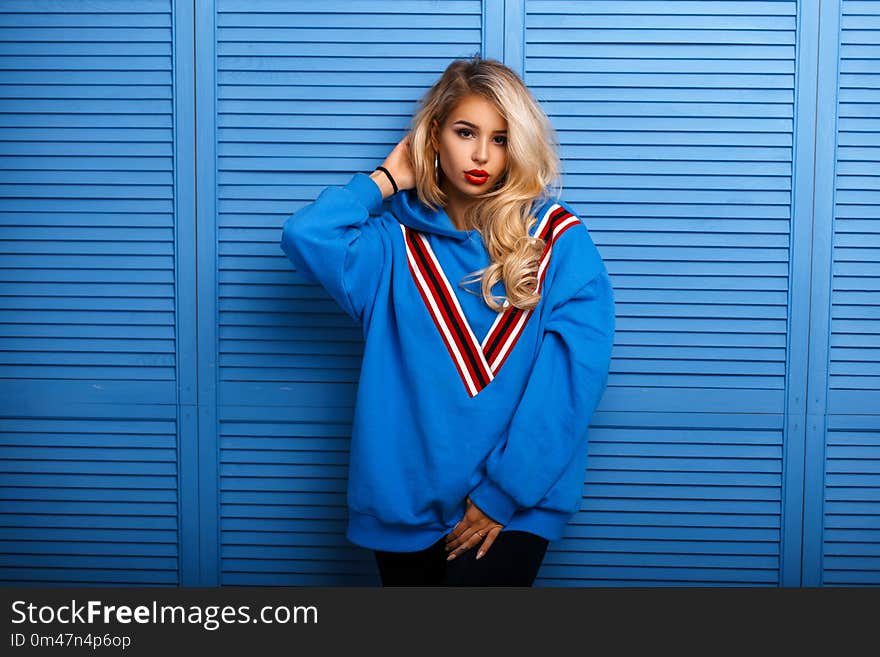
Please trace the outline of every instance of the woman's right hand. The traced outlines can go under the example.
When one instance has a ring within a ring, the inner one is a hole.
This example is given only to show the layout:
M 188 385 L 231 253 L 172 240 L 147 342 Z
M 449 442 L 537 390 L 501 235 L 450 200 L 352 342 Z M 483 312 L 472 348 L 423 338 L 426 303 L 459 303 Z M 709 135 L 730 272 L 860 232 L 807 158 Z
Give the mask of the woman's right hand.
M 415 177 L 410 146 L 410 133 L 407 133 L 386 158 L 382 165 L 390 172 L 396 183 L 399 191 L 415 187 Z M 390 182 L 383 171 L 374 171 L 371 177 L 376 176 L 377 182 L 383 179 L 390 189 Z M 379 183 L 381 188 L 383 183 Z M 393 187 L 390 192 L 393 193 Z

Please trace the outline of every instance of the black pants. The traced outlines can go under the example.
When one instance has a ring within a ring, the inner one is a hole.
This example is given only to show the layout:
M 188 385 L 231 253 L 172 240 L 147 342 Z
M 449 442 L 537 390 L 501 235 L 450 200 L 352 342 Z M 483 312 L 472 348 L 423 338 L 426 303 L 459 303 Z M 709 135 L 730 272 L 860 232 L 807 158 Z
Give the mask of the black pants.
M 448 554 L 445 550 L 446 540 L 445 536 L 428 548 L 414 552 L 373 551 L 383 586 L 514 586 L 531 587 L 543 560 L 549 543 L 547 539 L 529 532 L 517 530 L 502 530 L 486 553 L 477 561 L 476 556 L 480 545 L 461 553 L 453 561 L 446 562 Z

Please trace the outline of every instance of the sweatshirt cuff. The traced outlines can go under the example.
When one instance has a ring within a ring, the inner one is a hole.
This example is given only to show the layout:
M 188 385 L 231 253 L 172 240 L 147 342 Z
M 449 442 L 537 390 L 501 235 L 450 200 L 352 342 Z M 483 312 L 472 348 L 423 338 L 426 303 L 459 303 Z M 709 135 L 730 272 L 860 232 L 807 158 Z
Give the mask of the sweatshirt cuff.
M 519 506 L 515 500 L 487 477 L 470 493 L 471 500 L 481 511 L 500 524 L 507 525 Z
M 365 206 L 370 214 L 376 214 L 381 207 L 383 199 L 381 190 L 378 185 L 369 175 L 362 172 L 357 172 L 343 188 L 347 190 L 355 196 L 361 204 Z

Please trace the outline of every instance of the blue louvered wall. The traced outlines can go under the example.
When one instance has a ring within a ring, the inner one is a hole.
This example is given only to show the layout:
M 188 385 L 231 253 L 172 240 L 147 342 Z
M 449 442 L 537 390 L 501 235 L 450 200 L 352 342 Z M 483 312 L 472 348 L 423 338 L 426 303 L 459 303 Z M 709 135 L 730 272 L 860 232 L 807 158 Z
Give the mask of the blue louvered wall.
M 220 495 L 220 584 L 375 584 L 376 572 L 371 553 L 348 545 L 344 537 L 346 514 L 345 499 L 350 429 L 363 344 L 362 332 L 321 288 L 303 278 L 278 251 L 278 228 L 289 213 L 313 200 L 327 184 L 345 184 L 353 171 L 372 169 L 398 141 L 400 129 L 415 110 L 415 94 L 431 84 L 438 70 L 461 53 L 480 50 L 481 3 L 378 2 L 353 10 L 353 3 L 322 3 L 318 13 L 313 3 L 258 3 L 228 0 L 217 4 L 217 115 L 218 263 Z
M 832 585 L 880 584 L 880 380 L 880 65 L 880 3 L 843 1 L 840 18 L 839 75 L 836 82 L 837 118 L 833 211 L 830 328 L 827 387 L 827 421 L 822 526 L 822 583 Z
M 282 221 L 321 192 L 379 164 L 403 133 L 420 97 L 451 60 L 480 51 L 517 69 L 554 122 L 563 147 L 563 197 L 584 218 L 612 276 L 617 304 L 617 329 L 609 386 L 592 424 L 582 510 L 547 553 L 537 586 L 763 586 L 880 584 L 880 424 L 878 172 L 880 3 L 844 0 L 692 1 L 407 0 L 370 3 L 218 0 L 213 3 L 38 1 L 0 3 L 0 356 L 0 583 L 48 583 L 355 586 L 379 583 L 372 555 L 344 539 L 349 434 L 363 342 L 360 331 L 322 289 L 301 276 L 278 251 Z
M 176 350 L 173 121 L 172 106 L 172 8 L 169 0 L 142 0 L 123 4 L 62 1 L 5 2 L 0 5 L 0 240 L 0 358 L 0 584 L 173 585 L 179 583 L 179 496 Z
M 559 132 L 566 175 L 563 195 L 586 221 L 613 278 L 618 320 L 609 386 L 592 426 L 582 511 L 546 559 L 540 574 L 549 585 L 777 584 L 781 576 L 784 421 L 794 120 L 796 9 L 794 2 L 624 2 L 576 3 L 526 1 L 525 80 L 546 108 Z

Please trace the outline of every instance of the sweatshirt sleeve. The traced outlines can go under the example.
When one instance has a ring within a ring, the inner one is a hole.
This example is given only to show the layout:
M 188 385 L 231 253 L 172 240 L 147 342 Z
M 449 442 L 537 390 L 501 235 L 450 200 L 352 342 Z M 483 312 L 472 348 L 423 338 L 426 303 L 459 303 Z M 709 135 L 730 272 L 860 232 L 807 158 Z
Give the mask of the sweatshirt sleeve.
M 483 512 L 502 525 L 508 524 L 517 509 L 534 507 L 560 478 L 576 453 L 586 450 L 588 426 L 606 388 L 614 336 L 615 313 L 613 291 L 605 266 L 570 298 L 551 310 L 535 363 L 524 393 L 512 417 L 504 440 L 500 441 L 487 458 L 485 477 L 470 494 L 471 499 Z
M 379 212 L 383 200 L 380 188 L 367 174 L 358 171 L 345 186 L 331 186 L 324 189 L 315 201 L 304 206 L 285 220 L 280 245 L 287 257 L 306 278 L 321 284 L 350 317 L 362 324 L 364 312 L 375 297 L 385 260 L 385 247 L 380 230 L 373 222 L 368 222 L 370 214 Z

